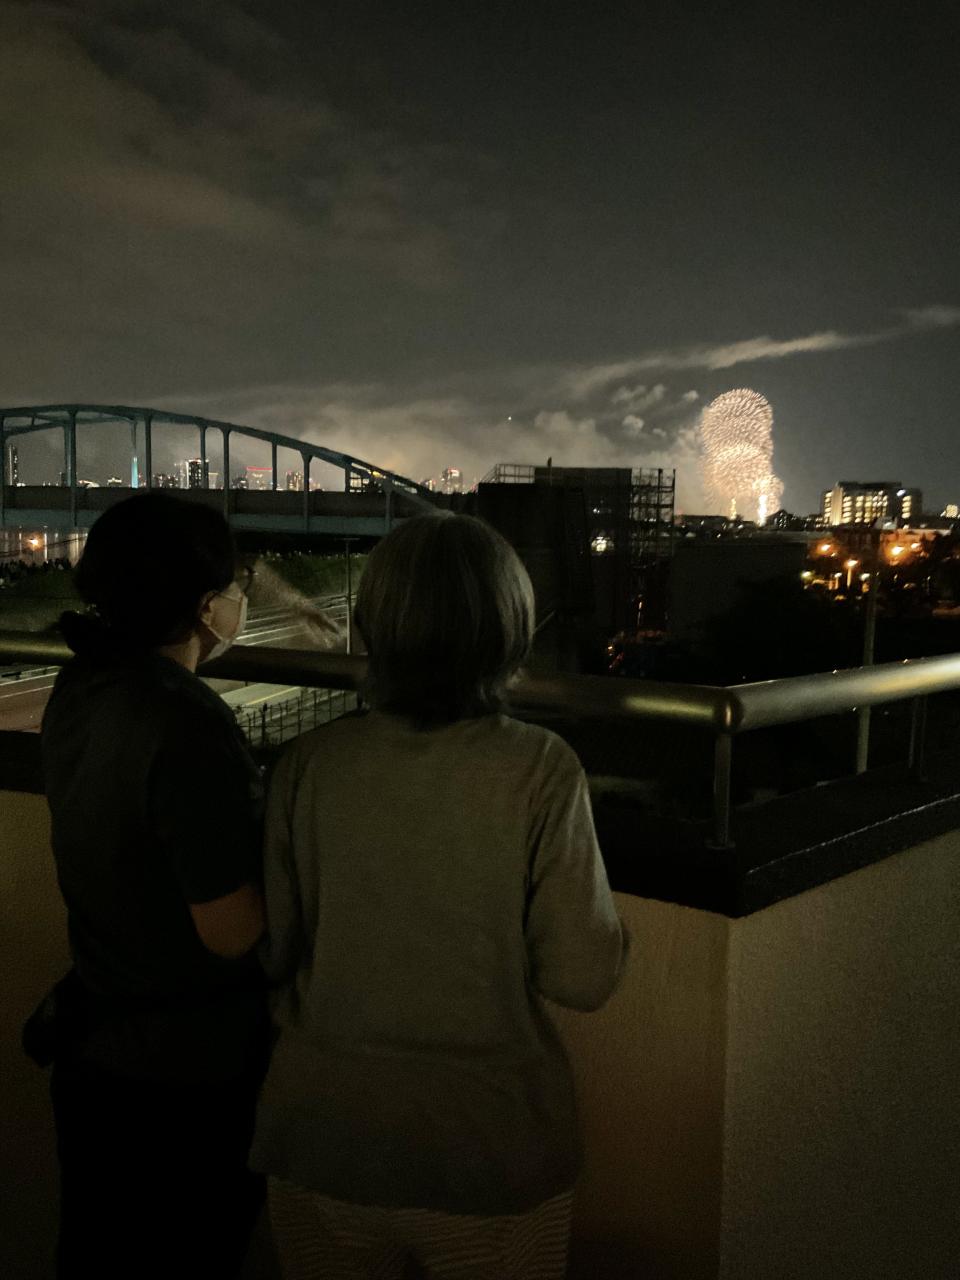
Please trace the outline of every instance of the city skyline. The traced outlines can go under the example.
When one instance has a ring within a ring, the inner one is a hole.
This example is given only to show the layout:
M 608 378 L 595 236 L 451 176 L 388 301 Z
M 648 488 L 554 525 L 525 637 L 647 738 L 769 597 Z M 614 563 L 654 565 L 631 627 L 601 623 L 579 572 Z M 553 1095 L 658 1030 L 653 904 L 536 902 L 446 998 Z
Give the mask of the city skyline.
M 8 484 L 65 484 L 59 456 L 59 431 L 53 428 L 48 439 L 46 433 L 25 437 L 7 445 Z M 202 466 L 200 457 L 178 456 L 171 452 L 168 440 L 166 449 L 154 450 L 153 488 L 191 488 L 196 487 L 223 488 L 223 474 L 217 461 L 223 457 L 217 446 L 218 436 L 215 430 L 208 444 L 206 464 L 207 486 L 201 480 Z M 898 515 L 907 522 L 914 516 L 948 515 L 958 505 L 947 500 L 918 503 L 921 491 L 917 485 L 901 489 L 901 481 L 875 482 L 838 480 L 819 490 L 820 500 L 810 511 L 797 510 L 790 514 L 812 517 L 826 514 L 831 493 L 839 493 L 842 486 L 867 484 L 867 488 L 899 490 L 899 496 L 908 495 L 904 509 Z M 246 449 L 235 447 L 229 487 L 270 489 L 272 468 L 259 462 L 246 462 Z M 100 450 L 100 472 L 80 468 L 79 485 L 129 485 L 129 479 L 123 479 L 131 471 L 131 457 L 105 457 Z M 461 468 L 449 465 L 418 481 L 425 488 L 447 494 L 471 491 L 483 476 L 466 476 Z M 698 514 L 755 519 L 764 524 L 778 510 L 787 511 L 786 507 L 766 506 L 764 519 L 760 519 L 760 512 L 739 508 L 735 513 L 731 511 L 728 499 L 712 504 L 709 497 Z M 278 450 L 277 489 L 288 491 L 303 491 L 302 465 L 284 465 L 282 455 L 298 456 L 281 446 Z M 24 448 L 35 456 L 46 457 L 46 471 L 34 476 L 25 476 L 19 454 Z M 697 464 L 708 471 L 714 466 L 706 450 Z M 312 473 L 310 484 L 311 489 L 327 488 Z M 684 508 L 678 507 L 678 514 L 694 513 L 690 506 Z M 770 426 L 765 423 L 761 428 L 769 442 Z M 128 428 L 122 424 L 113 424 L 126 436 Z M 754 461 L 752 455 L 747 459 L 751 478 Z M 867 504 L 871 513 L 879 492 Z M 858 509 L 855 522 L 860 522 L 865 512 Z M 140 476 L 140 487 L 146 486 L 146 476 Z M 770 489 L 771 501 L 775 499 L 777 490 Z M 157 465 L 157 456 L 168 461 Z M 741 391 L 736 396 L 755 394 Z M 705 407 L 704 415 L 715 406 Z M 56 442 L 51 450 L 50 437 Z
M 0 95 L 9 160 L 0 179 L 4 203 L 5 342 L 0 347 L 0 405 L 88 399 L 157 405 L 304 435 L 411 476 L 436 475 L 452 458 L 468 477 L 503 461 L 678 467 L 680 506 L 699 509 L 695 429 L 704 404 L 746 385 L 770 402 L 776 422 L 773 463 L 790 510 L 816 511 L 824 483 L 847 474 L 904 475 L 940 506 L 960 494 L 953 379 L 960 364 L 960 253 L 953 230 L 958 181 L 952 143 L 960 118 L 951 69 L 957 33 L 951 15 L 926 14 L 922 25 L 871 10 L 868 39 L 855 10 L 678 15 L 623 7 L 541 23 L 535 13 L 444 10 L 409 21 L 403 7 L 364 3 L 339 12 L 261 2 L 132 6 L 113 0 L 48 5 L 0 0 Z

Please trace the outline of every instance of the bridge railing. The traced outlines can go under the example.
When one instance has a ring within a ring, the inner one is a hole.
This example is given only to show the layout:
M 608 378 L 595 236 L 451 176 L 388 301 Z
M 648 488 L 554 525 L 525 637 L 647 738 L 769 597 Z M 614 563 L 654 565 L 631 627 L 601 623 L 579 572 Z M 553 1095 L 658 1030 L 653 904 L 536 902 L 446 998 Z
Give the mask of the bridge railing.
M 714 738 L 712 822 L 714 846 L 724 849 L 730 845 L 732 751 L 735 736 L 754 730 L 840 714 L 887 703 L 908 701 L 912 704 L 907 747 L 907 766 L 919 771 L 923 760 L 927 697 L 960 688 L 960 653 L 727 687 L 562 674 L 523 674 L 511 691 L 511 701 L 519 712 L 560 714 L 587 719 L 664 722 L 702 730 Z M 236 645 L 228 654 L 201 668 L 204 676 L 328 689 L 362 691 L 367 669 L 365 657 L 343 653 Z M 72 655 L 64 642 L 56 633 L 0 632 L 0 664 L 61 665 Z M 869 732 L 869 716 L 860 716 L 860 733 Z

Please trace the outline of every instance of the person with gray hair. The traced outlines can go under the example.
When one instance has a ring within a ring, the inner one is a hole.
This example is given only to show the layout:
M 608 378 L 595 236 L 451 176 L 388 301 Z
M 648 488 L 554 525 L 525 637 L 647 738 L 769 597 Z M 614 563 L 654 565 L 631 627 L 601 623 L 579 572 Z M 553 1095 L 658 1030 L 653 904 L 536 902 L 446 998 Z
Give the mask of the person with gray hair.
M 582 1159 L 570 1065 L 543 1000 L 584 1011 L 599 1009 L 618 983 L 626 946 L 596 841 L 585 774 L 573 750 L 557 735 L 504 714 L 507 687 L 529 653 L 535 621 L 530 579 L 514 549 L 487 524 L 468 516 L 428 515 L 407 520 L 374 548 L 360 583 L 354 618 L 368 654 L 370 712 L 342 719 L 299 738 L 277 765 L 268 799 L 264 872 L 267 930 L 261 961 L 277 986 L 274 1013 L 279 1032 L 259 1106 L 250 1164 L 269 1176 L 271 1220 L 286 1277 L 400 1277 L 411 1264 L 439 1280 L 556 1280 L 565 1272 L 572 1192 Z

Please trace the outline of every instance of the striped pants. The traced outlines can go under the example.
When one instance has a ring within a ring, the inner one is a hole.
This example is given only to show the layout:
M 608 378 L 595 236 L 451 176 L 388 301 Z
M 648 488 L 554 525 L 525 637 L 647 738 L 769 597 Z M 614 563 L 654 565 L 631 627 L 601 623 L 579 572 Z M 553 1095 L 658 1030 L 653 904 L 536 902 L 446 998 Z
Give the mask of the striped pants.
M 559 1195 L 522 1214 L 484 1217 L 418 1209 L 394 1209 L 344 1203 L 270 1177 L 269 1182 L 270 1217 L 284 1280 L 561 1280 L 566 1271 L 572 1192 Z

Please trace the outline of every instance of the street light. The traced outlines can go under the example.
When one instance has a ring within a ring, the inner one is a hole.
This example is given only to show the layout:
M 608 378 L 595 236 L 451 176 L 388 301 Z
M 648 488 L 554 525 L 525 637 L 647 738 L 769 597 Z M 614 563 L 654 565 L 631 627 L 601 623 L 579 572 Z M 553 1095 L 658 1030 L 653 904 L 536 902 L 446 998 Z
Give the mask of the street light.
M 847 569 L 847 589 L 850 590 L 852 586 L 852 582 L 853 570 L 861 563 L 856 559 L 852 558 L 845 561 L 844 567 Z

